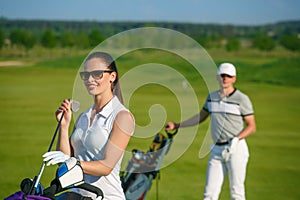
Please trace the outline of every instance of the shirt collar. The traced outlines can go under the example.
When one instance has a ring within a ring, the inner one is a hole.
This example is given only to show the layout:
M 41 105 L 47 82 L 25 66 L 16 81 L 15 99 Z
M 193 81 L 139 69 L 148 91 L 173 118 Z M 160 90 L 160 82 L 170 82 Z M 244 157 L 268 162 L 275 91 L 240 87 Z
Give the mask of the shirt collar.
M 119 104 L 120 104 L 119 100 L 115 95 L 103 108 L 99 113 L 96 114 L 99 115 L 105 118 L 107 118 L 112 112 L 115 107 Z M 94 106 L 93 104 L 87 111 L 86 113 L 87 117 L 91 116 L 91 112 Z
M 112 113 L 114 106 L 115 108 L 119 100 L 118 99 L 115 95 L 103 108 L 98 114 L 104 117 L 105 118 L 106 118 Z
M 228 97 L 229 97 L 233 95 L 237 90 L 237 88 L 233 88 L 235 89 L 229 94 L 225 96 Z M 222 93 L 220 89 L 218 93 L 219 94 L 220 98 Z

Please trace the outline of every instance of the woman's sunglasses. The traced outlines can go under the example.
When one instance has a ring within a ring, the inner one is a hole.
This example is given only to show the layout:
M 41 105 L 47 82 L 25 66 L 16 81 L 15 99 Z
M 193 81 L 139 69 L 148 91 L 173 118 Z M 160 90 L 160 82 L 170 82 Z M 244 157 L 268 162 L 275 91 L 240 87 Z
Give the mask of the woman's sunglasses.
M 80 72 L 80 76 L 82 80 L 88 80 L 91 75 L 95 80 L 98 80 L 102 78 L 104 73 L 110 73 L 114 71 L 111 70 L 97 70 L 89 72 L 86 71 Z

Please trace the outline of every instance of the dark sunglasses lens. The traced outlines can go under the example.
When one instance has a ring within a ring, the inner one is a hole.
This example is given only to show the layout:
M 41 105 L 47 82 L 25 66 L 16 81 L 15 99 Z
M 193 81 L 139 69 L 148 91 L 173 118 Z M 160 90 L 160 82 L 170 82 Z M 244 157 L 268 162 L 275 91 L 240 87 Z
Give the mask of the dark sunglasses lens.
M 102 78 L 103 72 L 104 71 L 92 71 L 91 74 L 93 78 L 98 79 Z
M 104 70 L 105 71 L 101 70 L 94 70 L 96 71 L 86 72 L 80 72 L 80 76 L 82 80 L 88 80 L 90 76 L 90 75 L 95 79 L 101 79 L 103 77 L 103 73 L 106 72 L 110 72 L 112 71 Z
M 80 76 L 82 80 L 87 80 L 89 77 L 90 73 L 88 72 L 80 72 Z

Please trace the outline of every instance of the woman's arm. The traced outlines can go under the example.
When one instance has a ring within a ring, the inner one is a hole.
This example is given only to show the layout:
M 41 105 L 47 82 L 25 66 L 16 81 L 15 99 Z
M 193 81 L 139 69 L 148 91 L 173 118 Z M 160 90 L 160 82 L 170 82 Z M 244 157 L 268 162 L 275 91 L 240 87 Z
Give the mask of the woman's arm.
M 93 161 L 80 161 L 81 165 L 83 169 L 84 173 L 91 175 L 98 176 L 105 176 L 111 173 L 111 172 L 123 154 L 127 146 L 131 136 L 134 130 L 135 125 L 134 118 L 130 112 L 125 111 L 121 111 L 116 117 L 113 126 L 108 143 L 106 147 L 105 155 L 103 160 Z

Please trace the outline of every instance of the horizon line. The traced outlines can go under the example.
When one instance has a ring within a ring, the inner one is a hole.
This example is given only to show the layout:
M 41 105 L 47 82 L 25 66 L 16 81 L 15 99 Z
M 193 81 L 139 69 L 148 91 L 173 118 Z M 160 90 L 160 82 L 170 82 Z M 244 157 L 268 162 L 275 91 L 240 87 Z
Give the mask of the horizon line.
M 4 16 L 0 16 L 0 20 L 9 20 L 14 21 L 12 20 L 19 21 L 38 21 L 69 22 L 85 22 L 106 23 L 154 23 L 158 23 L 183 24 L 204 25 L 211 25 L 232 26 L 265 26 L 278 24 L 283 23 L 296 22 L 300 22 L 300 19 L 290 19 L 282 20 L 275 22 L 270 22 L 254 24 L 244 24 L 236 23 L 222 22 L 224 23 L 218 22 L 196 22 L 182 21 L 162 20 L 108 20 L 88 19 L 55 19 L 35 18 L 9 18 Z

